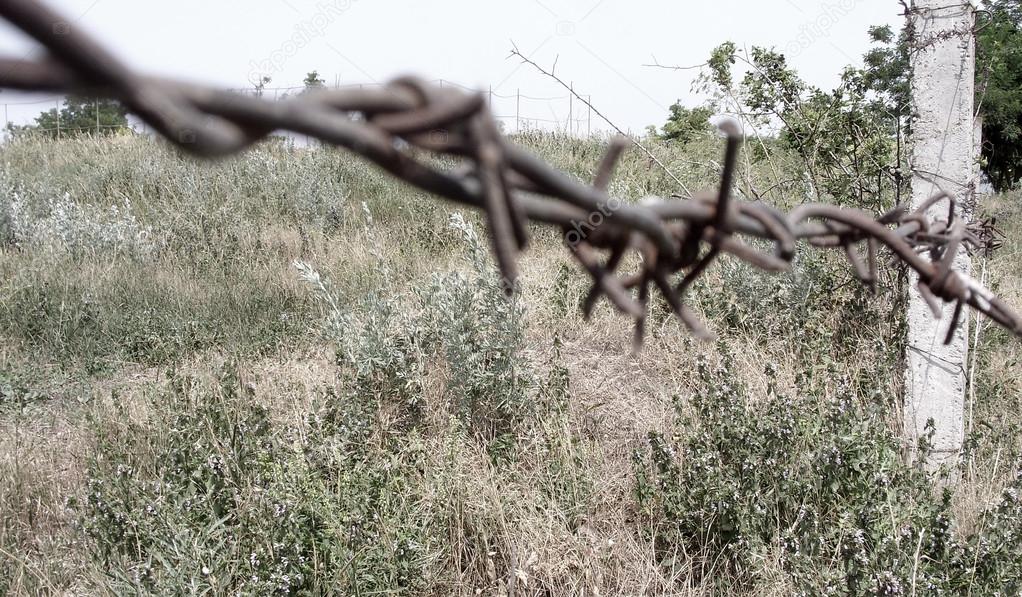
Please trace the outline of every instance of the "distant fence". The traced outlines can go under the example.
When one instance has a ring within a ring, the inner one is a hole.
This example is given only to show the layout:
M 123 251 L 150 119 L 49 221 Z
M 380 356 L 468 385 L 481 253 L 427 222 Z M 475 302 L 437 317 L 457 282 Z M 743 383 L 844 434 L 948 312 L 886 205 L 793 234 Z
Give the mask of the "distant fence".
M 590 136 L 594 131 L 593 112 L 589 105 L 580 101 L 572 94 L 549 96 L 532 95 L 516 88 L 513 93 L 499 93 L 491 87 L 482 90 L 495 119 L 501 123 L 506 133 L 516 133 L 536 129 L 556 131 L 576 136 Z M 304 92 L 306 87 L 298 86 L 232 88 L 227 91 L 261 96 L 267 99 L 279 100 Z M 41 112 L 57 108 L 59 124 L 59 111 L 65 96 L 54 96 L 42 99 L 3 103 L 5 131 L 8 125 L 14 124 L 10 118 L 10 108 L 14 106 L 31 106 L 38 105 Z M 121 128 L 117 125 L 104 125 L 97 122 L 95 126 L 80 127 L 47 127 L 38 130 L 54 132 L 59 136 L 62 131 L 80 132 L 84 130 L 98 131 L 104 129 Z M 441 87 L 452 87 L 472 92 L 481 90 L 444 79 L 434 79 L 429 81 Z M 384 88 L 378 83 L 323 85 L 331 89 Z M 145 122 L 138 122 L 138 130 L 148 133 Z M 582 95 L 587 101 L 591 104 L 591 95 Z
M 491 87 L 482 90 L 494 118 L 503 124 L 507 133 L 537 128 L 551 129 L 573 135 L 590 135 L 593 131 L 593 114 L 591 108 L 578 100 L 571 94 L 551 96 L 540 96 L 523 93 L 520 88 L 511 93 L 500 93 Z M 266 87 L 261 90 L 262 96 L 268 99 L 277 99 L 305 91 L 305 86 Z M 445 79 L 433 79 L 428 81 L 441 87 L 451 87 L 470 92 L 480 91 L 480 89 Z M 333 89 L 383 88 L 384 84 L 374 83 L 338 84 L 323 86 Z M 258 93 L 252 88 L 229 90 L 235 92 L 253 94 Z M 591 102 L 591 96 L 585 94 L 586 100 Z
M 15 106 L 38 106 L 40 113 L 55 109 L 57 114 L 57 126 L 49 127 L 39 127 L 35 130 L 47 132 L 54 132 L 58 138 L 62 132 L 75 132 L 108 130 L 125 128 L 121 125 L 102 124 L 99 120 L 97 107 L 97 122 L 86 126 L 61 126 L 60 117 L 60 110 L 63 106 L 65 96 L 55 96 L 42 99 L 11 102 L 2 102 L 5 132 L 13 125 L 27 124 L 13 122 L 10 117 L 10 107 Z

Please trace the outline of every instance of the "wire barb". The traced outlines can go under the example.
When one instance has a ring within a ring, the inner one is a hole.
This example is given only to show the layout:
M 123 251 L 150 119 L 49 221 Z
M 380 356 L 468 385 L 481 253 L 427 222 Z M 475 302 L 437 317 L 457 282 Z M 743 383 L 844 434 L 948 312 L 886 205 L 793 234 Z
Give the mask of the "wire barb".
M 959 249 L 990 251 L 998 234 L 991 221 L 969 226 L 955 216 L 954 198 L 941 192 L 913 211 L 900 206 L 876 218 L 863 211 L 820 204 L 801 205 L 786 214 L 762 203 L 737 200 L 730 191 L 742 140 L 738 125 L 727 120 L 720 126 L 727 143 L 718 190 L 679 199 L 650 198 L 636 205 L 612 198 L 607 192 L 615 166 L 630 139 L 613 140 L 590 185 L 579 182 L 503 138 L 481 94 L 441 86 L 413 77 L 401 77 L 380 88 L 320 90 L 276 101 L 137 73 L 55 11 L 35 0 L 6 0 L 0 4 L 0 16 L 49 49 L 49 55 L 37 60 L 0 58 L 0 88 L 82 94 L 115 99 L 181 149 L 197 156 L 214 157 L 238 153 L 277 130 L 297 132 L 352 151 L 416 188 L 484 212 L 498 266 L 509 293 L 517 287 L 517 256 L 528 244 L 528 223 L 558 226 L 571 253 L 593 281 L 581 308 L 588 318 L 603 295 L 619 311 L 635 320 L 635 343 L 643 341 L 651 286 L 656 288 L 682 323 L 699 339 L 713 336 L 683 301 L 685 293 L 723 252 L 769 272 L 789 270 L 799 239 L 815 247 L 841 249 L 860 280 L 874 288 L 877 280 L 877 253 L 882 244 L 918 275 L 918 289 L 937 318 L 941 313 L 939 300 L 956 304 L 948 335 L 950 341 L 966 304 L 1022 337 L 1022 319 L 987 289 L 952 266 Z M 464 161 L 459 167 L 441 171 L 425 153 L 453 156 Z M 639 272 L 617 273 L 630 253 L 640 256 Z M 773 243 L 772 255 L 741 241 L 741 236 Z M 930 216 L 930 208 L 947 199 L 947 218 Z

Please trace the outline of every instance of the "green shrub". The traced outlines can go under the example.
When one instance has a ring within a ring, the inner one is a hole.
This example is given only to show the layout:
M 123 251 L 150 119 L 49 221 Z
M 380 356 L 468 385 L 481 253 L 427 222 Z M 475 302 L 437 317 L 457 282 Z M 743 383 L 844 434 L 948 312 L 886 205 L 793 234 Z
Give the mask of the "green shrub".
M 508 297 L 489 257 L 487 249 L 470 224 L 459 213 L 451 217 L 451 225 L 463 235 L 470 275 L 457 271 L 444 275 L 436 274 L 411 296 L 390 293 L 389 289 L 371 292 L 350 307 L 345 306 L 310 265 L 297 263 L 302 275 L 317 288 L 331 310 L 328 333 L 339 343 L 338 360 L 353 377 L 355 385 L 366 392 L 400 396 L 405 421 L 420 420 L 419 381 L 427 369 L 441 367 L 448 373 L 445 396 L 453 413 L 473 432 L 490 441 L 513 433 L 518 425 L 534 414 L 530 391 L 536 384 L 519 356 L 524 343 L 525 313 L 518 293 Z M 387 275 L 381 257 L 380 269 Z
M 153 392 L 148 398 L 149 419 L 120 429 L 100 419 L 93 422 L 95 437 L 102 438 L 89 462 L 86 498 L 76 507 L 98 564 L 107 572 L 103 584 L 115 592 L 174 594 L 208 591 L 233 594 L 416 593 L 458 582 L 450 564 L 485 577 L 477 562 L 510 562 L 505 524 L 494 511 L 455 512 L 447 501 L 466 494 L 464 470 L 448 470 L 454 462 L 470 461 L 477 446 L 485 450 L 496 470 L 531 474 L 542 498 L 556 504 L 571 529 L 585 521 L 593 498 L 591 446 L 568 427 L 568 374 L 555 354 L 547 376 L 537 376 L 521 354 L 525 317 L 519 300 L 507 298 L 482 242 L 460 217 L 452 221 L 467 241 L 469 272 L 438 276 L 411 297 L 372 292 L 353 306 L 343 306 L 328 283 L 307 264 L 298 264 L 302 275 L 316 287 L 330 309 L 329 331 L 338 343 L 339 384 L 322 392 L 300 422 L 288 424 L 265 406 L 268 396 L 255 396 L 230 369 L 213 385 L 175 376 L 168 390 Z M 444 371 L 446 417 L 425 417 L 424 386 L 439 370 Z M 438 444 L 446 446 L 447 456 L 432 452 Z M 461 543 L 450 543 L 452 532 L 462 537 Z
M 743 592 L 769 580 L 766 562 L 776 560 L 790 585 L 801 594 L 906 595 L 914 587 L 924 594 L 954 594 L 971 589 L 974 594 L 1015 594 L 1022 585 L 1022 552 L 1010 547 L 1022 531 L 1022 510 L 1017 499 L 1022 478 L 1004 492 L 1004 500 L 985 515 L 981 530 L 961 538 L 954 528 L 950 489 L 938 490 L 929 475 L 904 463 L 901 443 L 889 427 L 882 404 L 857 396 L 847 378 L 820 392 L 803 389 L 791 396 L 776 389 L 773 366 L 767 366 L 769 385 L 765 396 L 754 396 L 738 379 L 727 353 L 715 367 L 704 359 L 698 364 L 702 389 L 687 400 L 677 399 L 679 435 L 671 438 L 651 433 L 648 450 L 636 452 L 637 500 L 664 566 L 691 565 L 692 575 L 720 588 Z M 799 388 L 809 387 L 805 379 L 799 379 Z
M 107 431 L 88 467 L 87 497 L 80 507 L 83 527 L 114 591 L 178 594 L 211 590 L 218 593 L 281 594 L 375 591 L 400 587 L 411 590 L 428 577 L 420 547 L 433 541 L 431 527 L 416 508 L 410 480 L 417 476 L 415 445 L 396 447 L 370 442 L 373 400 L 353 393 L 338 396 L 329 391 L 303 424 L 297 427 L 275 422 L 266 408 L 228 372 L 212 387 L 177 377 L 167 391 L 155 393 L 150 400 L 155 418 L 112 434 L 102 422 L 95 423 Z M 164 416 L 171 416 L 170 425 L 162 425 Z
M 535 382 L 524 363 L 521 353 L 524 346 L 525 310 L 517 290 L 509 297 L 490 259 L 487 248 L 471 226 L 458 213 L 451 217 L 451 226 L 462 232 L 467 248 L 471 277 L 458 272 L 442 276 L 434 276 L 431 284 L 420 293 L 426 345 L 429 352 L 444 359 L 450 376 L 448 386 L 454 408 L 473 431 L 489 440 L 514 432 L 519 424 L 530 419 L 534 412 L 530 391 Z

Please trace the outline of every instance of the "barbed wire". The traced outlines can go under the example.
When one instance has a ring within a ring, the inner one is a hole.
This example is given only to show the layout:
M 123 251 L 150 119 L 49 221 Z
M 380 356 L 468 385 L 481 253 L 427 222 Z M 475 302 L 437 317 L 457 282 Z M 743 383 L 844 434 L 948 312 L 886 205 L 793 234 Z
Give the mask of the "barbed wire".
M 967 304 L 1016 334 L 1022 336 L 1022 321 L 1009 307 L 972 278 L 951 267 L 960 249 L 984 248 L 982 236 L 991 234 L 957 217 L 954 197 L 941 191 L 915 210 L 900 206 L 876 218 L 861 210 L 821 204 L 804 204 L 786 214 L 764 203 L 739 201 L 730 195 L 742 137 L 734 121 L 720 125 L 727 142 L 718 189 L 679 199 L 651 199 L 633 205 L 607 195 L 607 189 L 617 163 L 630 140 L 613 139 L 590 185 L 578 181 L 502 138 L 483 93 L 438 86 L 417 77 L 400 77 L 377 89 L 322 89 L 277 101 L 137 73 L 54 10 L 35 0 L 5 0 L 0 6 L 0 15 L 49 49 L 49 56 L 36 60 L 0 58 L 0 87 L 34 91 L 82 94 L 115 99 L 181 149 L 197 156 L 214 157 L 238 153 L 279 129 L 306 135 L 357 153 L 410 185 L 485 213 L 495 258 L 510 294 L 518 284 L 517 254 L 529 245 L 529 223 L 559 226 L 567 248 L 592 279 L 592 287 L 582 306 L 587 318 L 601 296 L 636 321 L 636 343 L 642 341 L 651 290 L 657 290 L 688 329 L 703 339 L 711 335 L 685 303 L 685 293 L 714 260 L 726 253 L 769 272 L 789 270 L 798 241 L 843 251 L 859 279 L 872 286 L 877 282 L 878 249 L 885 245 L 897 259 L 918 273 L 918 289 L 939 318 L 940 300 L 956 303 L 948 336 L 949 340 Z M 442 154 L 463 158 L 463 166 L 444 171 L 433 166 L 428 154 Z M 773 253 L 758 251 L 740 237 L 759 238 L 774 244 Z M 639 255 L 638 272 L 618 273 L 629 253 Z M 948 204 L 947 217 L 928 215 L 942 202 Z

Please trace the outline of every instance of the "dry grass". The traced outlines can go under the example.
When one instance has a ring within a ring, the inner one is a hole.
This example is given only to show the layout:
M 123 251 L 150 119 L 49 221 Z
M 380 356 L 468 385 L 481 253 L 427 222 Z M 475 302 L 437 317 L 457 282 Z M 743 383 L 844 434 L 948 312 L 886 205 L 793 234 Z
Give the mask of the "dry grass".
M 268 148 L 250 159 L 223 164 L 204 181 L 200 169 L 142 141 L 69 141 L 62 147 L 5 147 L 5 177 L 33 197 L 68 191 L 80 202 L 106 205 L 130 196 L 135 212 L 166 248 L 152 258 L 96 253 L 72 256 L 58 248 L 27 245 L 0 249 L 0 297 L 8 301 L 26 288 L 46 288 L 62 309 L 36 312 L 34 322 L 9 312 L 0 355 L 0 373 L 32 394 L 21 404 L 0 404 L 0 551 L 8 594 L 85 594 L 115 592 L 67 503 L 70 497 L 84 503 L 89 462 L 105 439 L 130 433 L 131 425 L 173 420 L 151 398 L 175 376 L 214 382 L 229 363 L 244 389 L 266 406 L 283 428 L 298 428 L 327 390 L 348 383 L 331 347 L 318 333 L 327 310 L 295 273 L 293 259 L 312 262 L 348 301 L 376 288 L 386 294 L 425 285 L 433 272 L 464 268 L 456 237 L 446 228 L 447 209 L 426 210 L 421 197 L 399 198 L 407 192 L 337 155 L 291 154 Z M 522 261 L 527 319 L 523 360 L 542 379 L 556 364 L 568 370 L 570 402 L 564 415 L 540 420 L 520 440 L 512 465 L 496 463 L 487 445 L 455 429 L 449 402 L 451 374 L 439 360 L 422 379 L 423 421 L 415 433 L 423 459 L 417 472 L 417 507 L 444 523 L 441 543 L 431 555 L 430 590 L 433 594 L 708 595 L 722 592 L 700 574 L 700 554 L 680 553 L 666 562 L 635 502 L 634 452 L 646 449 L 648 433 L 677 436 L 674 399 L 700 391 L 693 369 L 700 355 L 733 354 L 737 374 L 752 395 L 766 396 L 769 382 L 796 392 L 798 374 L 824 365 L 790 348 L 801 338 L 796 328 L 780 339 L 764 332 L 761 322 L 710 320 L 723 339 L 718 345 L 694 344 L 671 318 L 654 319 L 646 348 L 638 355 L 630 351 L 630 323 L 601 305 L 591 322 L 583 322 L 576 308 L 586 289 L 554 239 L 540 235 L 540 242 Z M 976 419 L 1005 433 L 1017 424 L 1022 374 L 1018 344 L 984 333 Z M 1019 440 L 989 433 L 956 492 L 956 513 L 964 533 L 980 527 L 979 512 L 998 496 L 1015 467 L 1006 455 L 1020 453 Z M 162 339 L 193 325 L 202 341 L 181 340 L 162 352 L 125 352 L 126 327 L 103 324 L 69 331 L 70 306 L 82 292 L 96 298 L 100 312 L 134 316 Z M 1011 242 L 990 264 L 989 277 L 1011 303 L 1022 304 L 1019 242 Z M 765 552 L 755 587 L 741 594 L 784 595 L 794 591 L 775 544 Z M 549 139 L 539 137 L 536 148 L 585 176 L 597 154 L 587 143 L 566 151 Z M 852 378 L 876 372 L 877 353 L 854 350 L 833 356 L 831 367 Z M 640 183 L 649 173 L 638 162 L 626 164 L 615 190 L 633 195 L 656 190 Z M 230 183 L 268 163 L 278 168 L 263 190 L 228 191 Z M 573 495 L 557 495 L 546 467 L 556 458 L 570 463 Z M 715 273 L 703 293 L 707 308 L 735 297 L 715 294 L 730 274 Z M 55 176 L 46 183 L 35 173 L 41 155 L 49 172 L 96 172 L 95 177 Z M 381 446 L 398 423 L 398 414 L 379 412 Z M 304 192 L 291 206 L 273 190 L 313 186 L 324 190 Z M 822 328 L 840 329 L 842 315 L 835 310 L 813 322 Z M 371 243 L 360 212 L 363 201 L 375 215 Z M 991 205 L 1011 222 L 1022 222 L 1012 205 Z M 165 321 L 141 317 L 153 308 L 171 313 Z M 884 392 L 895 393 L 899 383 L 893 370 Z M 763 373 L 767 361 L 777 365 L 774 379 Z M 387 281 L 379 269 L 381 256 L 390 271 Z M 106 334 L 84 343 L 79 334 Z M 285 313 L 294 323 L 274 325 Z M 829 389 L 827 373 L 816 382 Z M 692 170 L 692 183 L 705 174 Z

